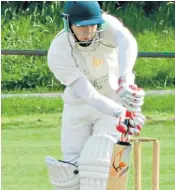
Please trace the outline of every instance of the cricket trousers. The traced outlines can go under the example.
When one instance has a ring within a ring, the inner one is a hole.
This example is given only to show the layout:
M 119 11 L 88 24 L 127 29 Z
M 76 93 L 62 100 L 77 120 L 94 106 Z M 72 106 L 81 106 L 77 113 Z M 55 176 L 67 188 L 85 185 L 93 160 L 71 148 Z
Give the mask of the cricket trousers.
M 90 136 L 100 134 L 111 134 L 111 135 L 116 137 L 116 141 L 120 139 L 120 133 L 116 130 L 116 126 L 118 122 L 118 119 L 114 117 L 107 115 L 104 114 L 96 110 L 96 109 L 85 103 L 80 103 L 82 104 L 64 104 L 63 112 L 62 117 L 61 141 L 61 147 L 64 161 L 67 161 L 73 164 L 77 164 L 77 161 L 84 146 L 84 144 L 88 139 Z

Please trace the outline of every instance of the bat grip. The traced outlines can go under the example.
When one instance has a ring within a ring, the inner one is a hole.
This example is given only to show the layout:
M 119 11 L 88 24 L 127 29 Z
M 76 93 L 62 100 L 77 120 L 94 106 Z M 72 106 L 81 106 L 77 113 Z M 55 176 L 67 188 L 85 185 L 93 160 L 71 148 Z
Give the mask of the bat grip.
M 129 125 L 130 127 L 129 119 L 126 119 L 125 118 L 124 123 L 127 127 L 127 132 L 126 130 L 125 136 L 129 135 Z
M 127 127 L 127 129 L 126 133 L 123 134 L 122 132 L 120 140 L 122 142 L 129 142 L 129 127 L 130 123 L 129 125 L 129 119 L 125 119 L 124 122 L 124 123 Z

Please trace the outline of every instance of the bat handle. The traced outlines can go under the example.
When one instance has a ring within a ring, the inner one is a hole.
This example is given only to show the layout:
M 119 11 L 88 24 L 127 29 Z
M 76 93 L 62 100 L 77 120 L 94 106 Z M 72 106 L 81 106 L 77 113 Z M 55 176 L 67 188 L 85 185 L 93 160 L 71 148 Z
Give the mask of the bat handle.
M 122 133 L 121 136 L 121 137 L 120 141 L 123 142 L 129 142 L 129 119 L 125 119 L 124 122 L 124 123 L 127 127 L 127 129 L 126 133 Z

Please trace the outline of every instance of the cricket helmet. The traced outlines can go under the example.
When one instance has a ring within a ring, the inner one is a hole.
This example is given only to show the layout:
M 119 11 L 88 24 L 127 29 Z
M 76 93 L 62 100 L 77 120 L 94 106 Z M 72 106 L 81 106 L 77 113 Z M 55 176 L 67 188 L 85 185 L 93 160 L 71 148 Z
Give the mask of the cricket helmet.
M 96 44 L 93 44 L 97 47 L 97 43 L 95 42 L 98 42 L 102 40 L 103 38 L 103 31 L 102 24 L 105 22 L 103 18 L 102 17 L 102 11 L 97 1 L 67 1 L 65 4 L 64 9 L 64 13 L 61 15 L 63 19 L 64 23 L 64 27 L 67 33 L 68 32 L 74 39 L 74 41 L 75 43 L 80 45 L 87 44 L 88 47 L 90 45 L 88 44 L 96 43 Z M 77 40 L 76 36 L 71 29 L 71 25 L 82 26 L 80 27 L 92 25 L 98 25 L 97 30 L 91 42 L 81 42 Z

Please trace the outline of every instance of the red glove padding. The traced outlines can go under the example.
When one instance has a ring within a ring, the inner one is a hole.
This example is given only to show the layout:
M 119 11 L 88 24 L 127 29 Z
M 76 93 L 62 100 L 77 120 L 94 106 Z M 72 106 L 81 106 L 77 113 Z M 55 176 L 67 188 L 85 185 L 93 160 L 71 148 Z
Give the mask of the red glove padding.
M 141 130 L 143 127 L 145 121 L 145 117 L 140 113 L 135 113 L 127 111 L 126 111 L 125 115 L 120 117 L 119 120 L 119 122 L 117 126 L 116 127 L 117 130 L 122 133 L 125 134 L 128 132 L 129 135 L 133 135 L 137 136 L 139 135 Z

